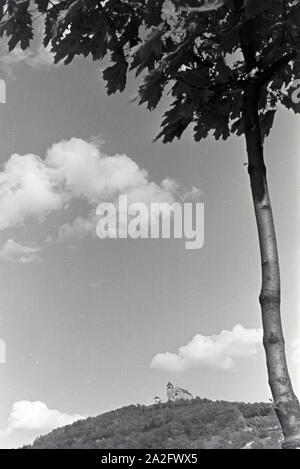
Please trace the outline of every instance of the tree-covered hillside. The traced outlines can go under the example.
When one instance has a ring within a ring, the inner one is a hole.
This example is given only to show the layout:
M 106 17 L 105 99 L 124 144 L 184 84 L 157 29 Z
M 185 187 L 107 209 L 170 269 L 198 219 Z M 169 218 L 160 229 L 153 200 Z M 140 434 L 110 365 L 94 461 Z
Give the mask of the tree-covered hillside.
M 196 398 L 189 402 L 183 401 L 162 403 L 150 406 L 133 405 L 80 421 L 76 422 L 72 425 L 57 429 L 45 436 L 38 438 L 32 446 L 24 447 L 28 449 L 137 449 L 168 449 L 238 449 L 242 448 L 257 449 L 271 449 L 280 447 L 281 434 L 276 417 L 271 404 L 263 403 L 252 404 L 244 403 L 233 403 L 221 401 L 213 402 L 207 399 Z

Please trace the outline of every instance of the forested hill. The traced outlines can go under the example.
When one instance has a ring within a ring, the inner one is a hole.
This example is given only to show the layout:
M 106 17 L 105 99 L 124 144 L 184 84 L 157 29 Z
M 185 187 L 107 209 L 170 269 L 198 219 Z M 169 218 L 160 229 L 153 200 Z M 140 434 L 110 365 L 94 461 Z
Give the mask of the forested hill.
M 80 448 L 91 449 L 95 448 L 102 449 L 135 449 L 140 448 L 147 449 L 151 448 L 160 449 L 172 448 L 179 449 L 213 449 L 222 448 L 241 449 L 265 449 L 278 448 L 281 437 L 277 419 L 271 405 L 266 403 L 249 404 L 245 403 L 233 403 L 221 401 L 213 402 L 207 399 L 196 398 L 188 402 L 184 401 L 162 403 L 150 406 L 132 405 L 94 417 L 88 418 L 65 427 L 57 429 L 48 434 L 37 439 L 32 446 L 23 447 L 27 449 L 71 449 Z

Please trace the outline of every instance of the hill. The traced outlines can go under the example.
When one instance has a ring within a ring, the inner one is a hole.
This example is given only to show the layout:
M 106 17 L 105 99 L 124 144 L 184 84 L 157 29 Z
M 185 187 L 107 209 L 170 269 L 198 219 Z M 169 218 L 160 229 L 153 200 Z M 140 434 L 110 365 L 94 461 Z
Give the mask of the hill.
M 207 399 L 196 398 L 190 401 L 182 401 L 162 403 L 150 406 L 132 405 L 94 417 L 88 418 L 65 427 L 57 429 L 46 435 L 39 438 L 30 446 L 23 447 L 26 449 L 148 449 L 238 449 L 242 448 L 257 449 L 269 449 L 278 448 L 281 435 L 277 419 L 271 404 L 265 403 L 257 403 L 253 404 L 218 401 L 214 402 Z

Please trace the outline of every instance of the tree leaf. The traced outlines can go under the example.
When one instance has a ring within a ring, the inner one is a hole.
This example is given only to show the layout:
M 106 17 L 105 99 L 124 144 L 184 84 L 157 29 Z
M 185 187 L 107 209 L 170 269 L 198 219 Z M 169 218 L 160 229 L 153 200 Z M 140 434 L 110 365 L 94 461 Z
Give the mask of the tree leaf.
M 122 55 L 118 55 L 118 61 L 114 65 L 106 68 L 103 72 L 103 77 L 107 84 L 107 91 L 108 95 L 114 94 L 117 91 L 123 92 L 126 86 L 128 64 Z
M 262 134 L 263 138 L 267 137 L 268 136 L 273 125 L 274 120 L 276 112 L 276 110 L 270 110 L 260 115 L 260 121 Z
M 147 106 L 149 110 L 155 109 L 160 100 L 162 96 L 164 85 L 165 78 L 162 69 L 156 69 L 146 76 L 144 82 L 141 86 L 139 90 L 140 98 L 140 104 L 147 102 Z
M 50 0 L 35 0 L 36 5 L 37 3 L 38 9 L 40 12 L 44 12 L 47 11 L 48 6 L 50 2 L 48 1 Z
M 150 71 L 154 68 L 155 61 L 161 56 L 162 50 L 162 45 L 161 41 L 162 31 L 161 29 L 157 29 L 149 35 L 147 39 L 141 47 L 138 50 L 135 55 L 133 62 L 130 69 L 136 69 L 136 75 L 139 75 L 147 67 Z

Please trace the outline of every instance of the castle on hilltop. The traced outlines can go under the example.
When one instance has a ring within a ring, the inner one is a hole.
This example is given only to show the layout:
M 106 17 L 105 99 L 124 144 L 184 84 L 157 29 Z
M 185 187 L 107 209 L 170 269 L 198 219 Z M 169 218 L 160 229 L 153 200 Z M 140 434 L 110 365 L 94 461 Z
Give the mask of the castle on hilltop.
M 194 399 L 191 393 L 189 393 L 189 391 L 174 385 L 173 384 L 169 382 L 167 385 L 167 395 L 168 401 L 188 400 Z

